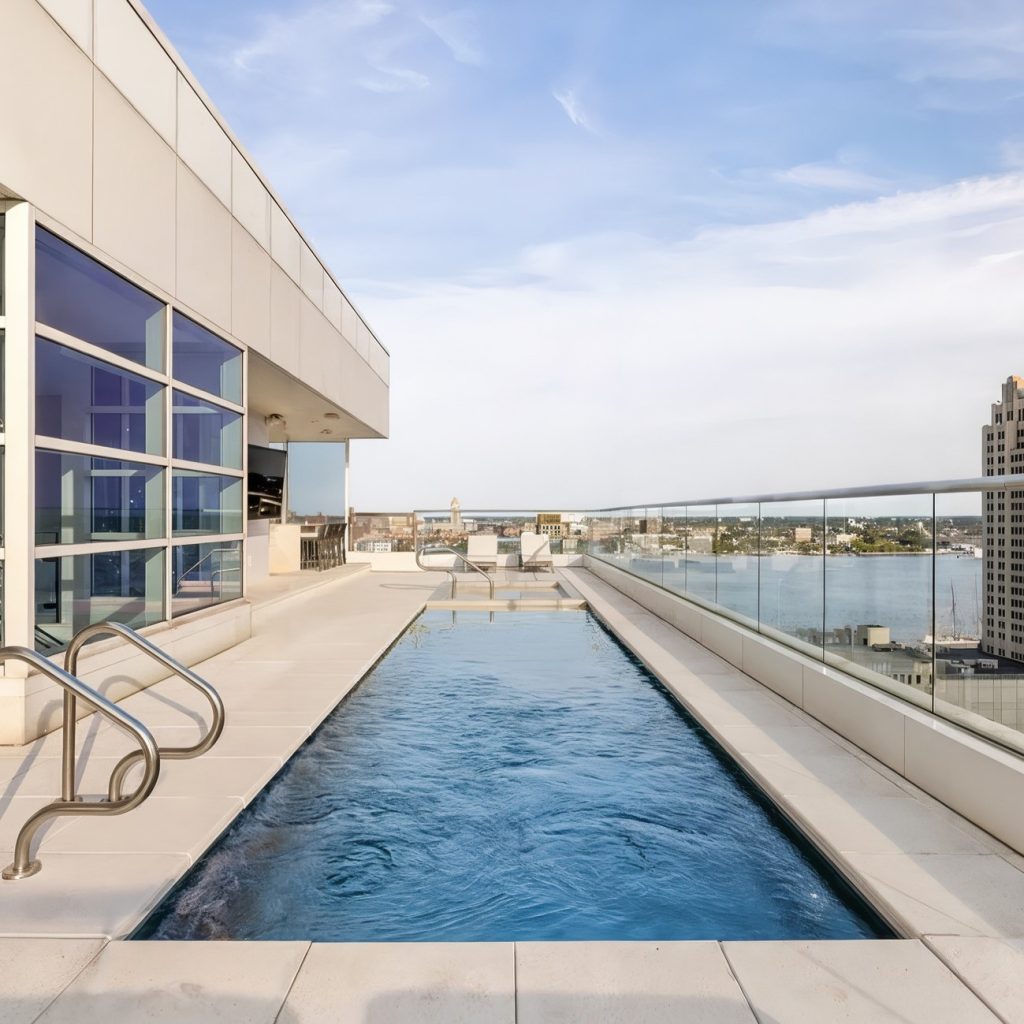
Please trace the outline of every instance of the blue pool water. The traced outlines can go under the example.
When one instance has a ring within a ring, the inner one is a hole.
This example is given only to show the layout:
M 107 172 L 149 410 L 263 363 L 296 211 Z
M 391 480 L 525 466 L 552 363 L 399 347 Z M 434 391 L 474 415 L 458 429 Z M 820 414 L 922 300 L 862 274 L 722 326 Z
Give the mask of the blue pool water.
M 322 941 L 856 938 L 888 935 L 883 926 L 783 824 L 665 691 L 588 613 L 476 613 L 425 613 L 143 926 L 138 938 L 308 939 Z

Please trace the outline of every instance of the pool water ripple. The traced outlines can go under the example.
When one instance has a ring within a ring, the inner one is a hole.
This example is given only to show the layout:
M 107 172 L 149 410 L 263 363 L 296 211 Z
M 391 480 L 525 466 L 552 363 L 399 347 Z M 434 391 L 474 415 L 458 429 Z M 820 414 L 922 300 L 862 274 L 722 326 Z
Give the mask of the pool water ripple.
M 583 613 L 483 613 L 460 612 L 454 629 L 448 612 L 426 613 L 326 723 L 146 923 L 140 938 L 310 939 L 319 941 L 849 938 L 885 935 L 884 927 L 788 829 L 662 688 L 592 617 Z

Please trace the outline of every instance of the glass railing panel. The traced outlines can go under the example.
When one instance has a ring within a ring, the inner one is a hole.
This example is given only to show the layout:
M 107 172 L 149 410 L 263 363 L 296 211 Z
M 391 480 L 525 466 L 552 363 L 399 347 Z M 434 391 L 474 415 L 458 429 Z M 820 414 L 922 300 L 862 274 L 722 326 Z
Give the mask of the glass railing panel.
M 763 634 L 788 644 L 817 659 L 822 658 L 824 615 L 824 501 L 766 502 L 761 504 L 760 537 L 759 624 Z
M 660 509 L 662 536 L 661 548 L 662 552 L 662 585 L 668 589 L 680 594 L 686 594 L 686 551 L 687 511 L 684 505 Z
M 759 511 L 757 503 L 749 504 L 726 504 L 718 506 L 715 551 L 716 556 L 717 602 L 728 614 L 754 629 L 757 627 L 759 586 Z
M 587 540 L 587 553 L 593 557 L 607 561 L 616 549 L 617 538 L 616 514 L 611 512 L 596 512 L 591 514 L 589 522 L 589 530 Z
M 930 645 L 933 585 L 932 522 L 933 499 L 931 494 L 827 500 L 824 660 L 866 681 L 930 710 L 932 689 L 932 663 Z
M 715 505 L 687 506 L 685 564 L 686 596 L 714 605 L 717 601 L 715 546 L 717 542 L 717 510 Z
M 622 566 L 635 575 L 661 586 L 663 577 L 661 558 L 658 510 L 650 510 L 656 514 L 651 515 L 646 507 L 634 507 L 628 511 L 623 528 L 623 548 L 629 559 Z
M 934 713 L 1024 753 L 1024 490 L 936 495 Z

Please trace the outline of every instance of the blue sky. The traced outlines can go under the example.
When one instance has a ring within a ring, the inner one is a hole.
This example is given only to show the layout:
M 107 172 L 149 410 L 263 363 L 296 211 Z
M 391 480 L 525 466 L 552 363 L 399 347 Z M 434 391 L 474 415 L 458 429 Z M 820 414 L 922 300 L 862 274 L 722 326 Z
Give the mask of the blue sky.
M 353 502 L 360 507 L 447 503 L 453 492 L 469 505 L 596 503 L 970 475 L 979 472 L 979 427 L 1003 377 L 1023 370 L 1024 261 L 1024 11 L 1019 2 L 593 2 L 455 4 L 377 0 L 279 3 L 155 0 L 149 8 L 392 354 L 392 439 L 353 447 Z

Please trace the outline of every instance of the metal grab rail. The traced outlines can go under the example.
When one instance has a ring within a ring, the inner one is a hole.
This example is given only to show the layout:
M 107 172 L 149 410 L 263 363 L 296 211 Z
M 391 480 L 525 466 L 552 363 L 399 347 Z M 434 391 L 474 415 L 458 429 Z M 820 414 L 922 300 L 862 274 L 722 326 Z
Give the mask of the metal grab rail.
M 421 556 L 427 553 L 438 553 L 442 552 L 454 555 L 473 570 L 482 575 L 489 583 L 489 599 L 494 600 L 495 585 L 494 580 L 481 567 L 453 548 L 439 545 L 429 545 L 422 548 L 417 548 L 415 554 L 415 560 L 418 567 L 424 571 L 433 571 L 439 569 L 448 573 L 451 579 L 452 585 L 451 597 L 454 601 L 456 596 L 457 578 L 455 571 L 447 567 L 425 566 L 421 560 Z
M 175 760 L 194 759 L 209 750 L 219 739 L 224 727 L 225 713 L 223 702 L 216 690 L 200 676 L 181 664 L 126 625 L 108 621 L 87 626 L 74 635 L 65 653 L 65 668 L 73 677 L 77 671 L 78 655 L 83 645 L 90 639 L 100 636 L 119 636 L 161 664 L 203 694 L 213 710 L 213 722 L 208 732 L 199 742 L 189 747 L 157 747 L 160 757 Z M 64 707 L 64 746 L 63 783 L 65 794 L 73 790 L 75 774 L 76 720 L 74 694 L 66 693 Z M 138 750 L 125 755 L 115 766 L 111 774 L 108 789 L 108 800 L 115 803 L 122 798 L 123 785 L 128 773 L 142 755 Z
M 160 753 L 152 734 L 139 721 L 67 671 L 60 668 L 36 652 L 27 648 L 14 646 L 0 649 L 0 665 L 9 660 L 17 660 L 28 664 L 64 688 L 66 717 L 69 696 L 73 703 L 79 696 L 94 707 L 96 711 L 130 734 L 139 742 L 140 750 L 132 756 L 145 762 L 142 783 L 131 796 L 113 801 L 85 802 L 75 797 L 74 749 L 72 744 L 70 776 L 68 770 L 67 743 L 65 735 L 62 797 L 38 810 L 28 818 L 17 836 L 13 862 L 2 871 L 4 880 L 23 879 L 36 874 L 41 868 L 40 860 L 31 858 L 31 844 L 39 827 L 49 819 L 63 815 L 119 815 L 136 808 L 150 795 L 159 777 Z

